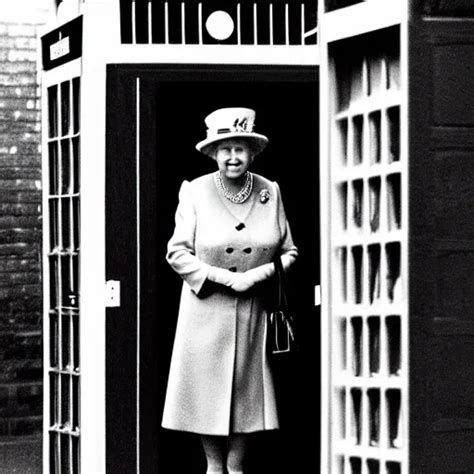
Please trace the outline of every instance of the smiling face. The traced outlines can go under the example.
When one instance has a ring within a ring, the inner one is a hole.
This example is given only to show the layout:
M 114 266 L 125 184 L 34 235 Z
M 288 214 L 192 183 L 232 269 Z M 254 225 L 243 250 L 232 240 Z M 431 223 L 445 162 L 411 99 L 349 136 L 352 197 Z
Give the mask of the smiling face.
M 252 161 L 253 157 L 251 150 L 247 141 L 240 139 L 226 139 L 228 140 L 223 140 L 217 144 L 214 155 L 219 169 L 224 176 L 229 179 L 238 179 L 242 177 L 248 169 Z

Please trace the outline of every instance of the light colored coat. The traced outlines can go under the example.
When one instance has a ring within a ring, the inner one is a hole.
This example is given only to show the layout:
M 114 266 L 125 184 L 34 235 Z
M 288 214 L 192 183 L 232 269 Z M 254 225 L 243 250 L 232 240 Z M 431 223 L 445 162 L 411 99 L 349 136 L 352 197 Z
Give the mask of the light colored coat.
M 277 183 L 254 174 L 253 194 L 245 204 L 233 204 L 221 195 L 214 184 L 212 173 L 189 182 L 184 181 L 180 189 L 174 234 L 168 244 L 167 259 L 172 268 L 184 279 L 163 417 L 163 426 L 167 428 L 204 434 L 227 435 L 231 432 L 249 432 L 279 428 L 272 377 L 265 351 L 265 335 L 266 313 L 261 296 L 254 292 L 236 293 L 226 287 L 214 284 L 214 290 L 209 295 L 204 291 L 209 269 L 213 266 L 241 272 L 264 265 L 270 265 L 275 254 L 280 253 L 284 267 L 288 267 L 296 258 L 297 250 L 293 243 Z M 269 191 L 269 198 L 265 203 L 259 198 L 262 190 Z

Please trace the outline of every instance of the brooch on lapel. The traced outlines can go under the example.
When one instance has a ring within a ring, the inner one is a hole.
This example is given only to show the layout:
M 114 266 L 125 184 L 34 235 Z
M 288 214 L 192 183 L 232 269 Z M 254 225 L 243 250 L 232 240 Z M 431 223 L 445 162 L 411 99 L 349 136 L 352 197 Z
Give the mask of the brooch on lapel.
M 270 196 L 270 194 L 268 190 L 266 189 L 262 189 L 260 192 L 260 202 L 264 204 L 265 203 L 269 200 Z

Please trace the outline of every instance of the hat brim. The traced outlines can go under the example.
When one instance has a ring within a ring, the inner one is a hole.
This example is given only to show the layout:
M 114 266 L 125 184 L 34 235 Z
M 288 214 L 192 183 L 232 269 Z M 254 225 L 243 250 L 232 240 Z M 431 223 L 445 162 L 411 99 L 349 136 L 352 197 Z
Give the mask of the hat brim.
M 268 143 L 268 139 L 266 136 L 252 132 L 230 132 L 216 136 L 208 138 L 200 142 L 196 145 L 196 149 L 207 156 L 213 157 L 214 150 L 218 142 L 228 139 L 235 138 L 248 140 L 252 142 L 252 149 L 254 153 L 254 156 L 262 152 Z

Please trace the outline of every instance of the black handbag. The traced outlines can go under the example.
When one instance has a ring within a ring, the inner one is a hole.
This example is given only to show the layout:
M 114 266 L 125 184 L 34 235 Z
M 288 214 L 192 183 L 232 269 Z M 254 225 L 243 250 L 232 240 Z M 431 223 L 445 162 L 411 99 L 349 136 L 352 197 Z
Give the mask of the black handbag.
M 280 354 L 295 352 L 296 348 L 293 317 L 291 316 L 288 304 L 288 284 L 285 273 L 283 269 L 280 257 L 279 256 L 274 259 L 275 271 L 274 280 L 276 283 L 276 291 L 275 304 L 270 310 L 267 315 L 266 340 L 266 345 L 268 356 L 274 356 Z

